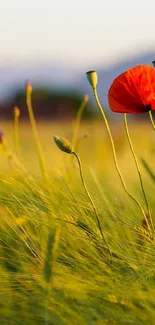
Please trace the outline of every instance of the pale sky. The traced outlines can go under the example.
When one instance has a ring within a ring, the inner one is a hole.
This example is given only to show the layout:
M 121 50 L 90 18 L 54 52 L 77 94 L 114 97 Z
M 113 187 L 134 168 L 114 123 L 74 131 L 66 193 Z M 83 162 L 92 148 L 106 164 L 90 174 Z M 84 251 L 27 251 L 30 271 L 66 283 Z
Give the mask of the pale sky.
M 149 0 L 145 1 L 139 0 L 75 0 L 0 0 L 0 63 L 18 61 L 22 62 L 27 61 L 54 60 L 77 65 L 84 66 L 92 63 L 101 64 L 110 60 L 114 60 L 127 54 L 130 56 L 139 50 L 155 49 L 155 0 Z

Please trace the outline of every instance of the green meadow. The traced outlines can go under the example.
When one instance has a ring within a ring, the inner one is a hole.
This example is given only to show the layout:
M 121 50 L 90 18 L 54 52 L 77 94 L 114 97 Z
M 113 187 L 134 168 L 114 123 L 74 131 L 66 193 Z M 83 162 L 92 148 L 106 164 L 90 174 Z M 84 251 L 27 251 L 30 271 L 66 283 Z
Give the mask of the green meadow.
M 75 156 L 61 151 L 54 142 L 53 136 L 57 135 L 65 138 L 72 142 L 75 125 L 75 121 L 69 121 L 64 123 L 42 122 L 37 123 L 39 139 L 43 152 L 44 167 L 47 176 L 42 175 L 36 142 L 33 131 L 29 122 L 22 123 L 19 118 L 19 127 L 12 122 L 1 121 L 1 128 L 4 132 L 3 140 L 0 149 L 0 297 L 0 324 L 7 325 L 122 325 L 130 324 L 139 325 L 150 325 L 155 323 L 155 282 L 154 259 L 154 235 L 143 226 L 143 216 L 139 208 L 135 203 L 124 191 L 115 167 L 108 135 L 102 118 L 88 122 L 81 120 L 77 135 L 76 151 L 81 159 L 84 180 L 95 206 L 104 236 L 102 237 L 93 208 L 84 188 L 80 176 L 79 167 Z M 135 117 L 134 122 L 129 118 L 128 123 L 133 145 L 137 156 L 149 205 L 153 219 L 155 214 L 154 195 L 155 178 L 153 173 L 154 169 L 155 147 L 155 134 L 149 122 L 140 122 Z M 136 167 L 127 139 L 122 119 L 110 122 L 115 145 L 119 166 L 128 190 L 138 201 L 145 211 L 146 207 L 142 192 Z

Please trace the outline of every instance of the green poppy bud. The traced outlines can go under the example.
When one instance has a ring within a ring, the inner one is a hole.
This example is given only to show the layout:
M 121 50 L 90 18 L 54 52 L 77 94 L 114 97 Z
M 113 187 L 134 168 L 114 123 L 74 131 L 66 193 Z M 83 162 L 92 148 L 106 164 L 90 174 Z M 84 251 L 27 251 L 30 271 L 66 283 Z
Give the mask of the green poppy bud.
M 95 89 L 97 85 L 98 81 L 98 79 L 97 72 L 95 71 L 89 71 L 85 74 L 87 74 L 87 78 L 91 86 Z
M 71 143 L 66 139 L 61 137 L 55 136 L 53 137 L 56 144 L 58 148 L 64 152 L 65 152 L 69 154 L 70 154 L 74 153 L 74 149 Z

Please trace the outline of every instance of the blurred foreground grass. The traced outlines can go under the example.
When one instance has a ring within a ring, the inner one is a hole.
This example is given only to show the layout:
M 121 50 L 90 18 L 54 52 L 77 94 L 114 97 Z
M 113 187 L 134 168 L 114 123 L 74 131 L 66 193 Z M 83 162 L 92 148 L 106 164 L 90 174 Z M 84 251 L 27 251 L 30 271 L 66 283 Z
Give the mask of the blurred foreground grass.
M 124 193 L 114 167 L 108 138 L 103 123 L 93 121 L 88 123 L 82 123 L 80 128 L 78 152 L 82 161 L 86 183 L 94 200 L 102 222 L 102 227 L 112 254 L 111 260 L 98 230 L 93 212 L 81 185 L 78 168 L 74 157 L 61 152 L 57 149 L 53 141 L 53 135 L 57 135 L 72 139 L 72 124 L 38 123 L 39 133 L 45 156 L 46 164 L 50 179 L 48 192 L 40 173 L 34 140 L 30 126 L 26 123 L 20 124 L 20 158 L 24 171 L 15 159 L 8 159 L 7 152 L 0 151 L 0 212 L 1 216 L 0 241 L 0 324 L 19 325 L 36 325 L 43 324 L 56 325 L 71 324 L 75 325 L 90 324 L 100 325 L 129 324 L 142 325 L 155 323 L 155 304 L 154 241 L 143 237 L 134 229 L 141 226 L 142 216 L 137 208 Z M 123 126 L 120 122 L 115 122 L 112 127 L 119 163 L 127 185 L 130 190 L 140 201 L 144 205 L 136 169 L 128 146 Z M 143 157 L 149 164 L 154 170 L 155 136 L 151 126 L 140 122 L 135 123 L 129 122 L 131 135 L 138 158 Z M 148 198 L 153 216 L 155 215 L 154 194 L 154 184 L 140 163 Z M 46 261 L 49 236 L 54 239 L 54 232 L 57 226 L 61 228 L 56 257 L 53 261 L 51 255 Z M 6 142 L 10 150 L 14 151 L 13 128 L 12 124 L 1 121 L 1 127 L 5 134 Z M 45 265 L 53 273 L 47 287 L 47 273 L 45 277 Z

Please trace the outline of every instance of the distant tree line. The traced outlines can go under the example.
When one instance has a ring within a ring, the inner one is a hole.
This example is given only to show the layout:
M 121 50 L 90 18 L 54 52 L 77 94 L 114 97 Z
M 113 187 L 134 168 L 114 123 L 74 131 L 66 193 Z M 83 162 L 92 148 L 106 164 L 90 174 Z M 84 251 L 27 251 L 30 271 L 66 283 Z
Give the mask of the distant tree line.
M 54 120 L 61 119 L 67 119 L 75 117 L 78 110 L 83 99 L 83 95 L 71 91 L 61 90 L 51 90 L 44 88 L 35 88 L 32 93 L 32 103 L 34 111 L 36 118 L 42 119 L 46 119 L 50 118 Z M 28 118 L 28 115 L 26 103 L 26 94 L 23 89 L 19 89 L 12 98 L 12 99 L 6 102 L 7 103 L 0 104 L 0 114 L 1 118 L 8 118 L 6 119 L 12 118 L 12 112 L 14 106 L 18 106 L 21 112 L 21 118 L 25 119 Z M 83 117 L 89 119 L 95 117 L 95 112 L 92 104 L 89 100 L 84 110 Z

